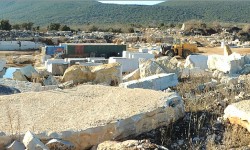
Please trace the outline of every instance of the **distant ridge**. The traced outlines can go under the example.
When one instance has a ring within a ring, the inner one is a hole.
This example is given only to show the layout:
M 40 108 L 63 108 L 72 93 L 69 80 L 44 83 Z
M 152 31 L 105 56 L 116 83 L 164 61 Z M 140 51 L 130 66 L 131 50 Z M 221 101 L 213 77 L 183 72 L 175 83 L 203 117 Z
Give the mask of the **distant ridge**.
M 106 4 L 100 3 L 94 0 L 0 0 L 0 19 L 9 19 L 11 23 L 33 22 L 37 25 L 47 25 L 54 22 L 71 25 L 78 25 L 90 23 L 135 23 L 148 24 L 154 22 L 160 23 L 175 22 L 183 22 L 192 19 L 200 19 L 206 21 L 215 21 L 215 20 L 229 22 L 250 23 L 250 0 L 238 1 L 225 0 L 221 1 L 213 0 L 171 0 L 152 6 Z

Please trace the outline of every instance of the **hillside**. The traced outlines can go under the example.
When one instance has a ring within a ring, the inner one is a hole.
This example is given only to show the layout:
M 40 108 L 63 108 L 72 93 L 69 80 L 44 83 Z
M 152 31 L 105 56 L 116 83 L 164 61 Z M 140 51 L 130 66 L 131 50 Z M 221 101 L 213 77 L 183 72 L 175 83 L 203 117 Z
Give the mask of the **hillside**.
M 212 21 L 217 20 L 231 22 L 250 22 L 249 14 L 250 16 L 250 1 L 204 1 L 206 0 L 198 1 L 189 1 L 171 0 L 157 5 L 151 6 L 129 5 L 104 4 L 93 0 L 86 0 L 82 1 L 78 0 L 55 0 L 51 1 L 45 0 L 0 0 L 0 19 L 9 19 L 11 23 L 29 22 L 33 22 L 37 25 L 47 25 L 52 22 L 61 23 L 71 25 L 77 25 L 89 23 L 140 23 L 145 24 L 167 22 L 183 22 L 192 19 L 201 19 L 205 21 Z

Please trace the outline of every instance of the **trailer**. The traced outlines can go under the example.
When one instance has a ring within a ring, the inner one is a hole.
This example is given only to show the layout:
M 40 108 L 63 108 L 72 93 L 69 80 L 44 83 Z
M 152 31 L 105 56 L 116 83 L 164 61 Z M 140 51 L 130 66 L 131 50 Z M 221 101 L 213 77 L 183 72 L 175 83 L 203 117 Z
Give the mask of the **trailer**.
M 59 53 L 63 53 L 64 51 L 64 47 L 62 46 L 45 46 L 44 51 L 45 49 L 45 54 L 47 55 L 51 55 L 51 56 L 56 54 Z
M 64 47 L 64 53 L 63 57 L 66 58 L 77 58 L 96 57 L 102 57 L 106 58 L 113 57 L 121 57 L 123 51 L 126 51 L 126 45 L 119 45 L 107 43 L 67 43 L 63 43 L 59 45 L 63 47 Z

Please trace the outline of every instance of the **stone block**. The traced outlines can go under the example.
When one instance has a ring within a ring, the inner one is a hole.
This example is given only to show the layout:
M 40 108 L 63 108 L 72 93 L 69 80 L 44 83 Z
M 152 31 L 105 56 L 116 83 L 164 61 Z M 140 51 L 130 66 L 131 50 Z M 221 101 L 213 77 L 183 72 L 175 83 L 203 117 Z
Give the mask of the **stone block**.
M 207 60 L 208 60 L 208 56 L 202 55 L 189 55 L 186 59 L 184 66 L 186 68 L 197 68 L 204 69 L 202 70 L 208 69 Z
M 142 78 L 138 80 L 134 80 L 127 82 L 122 83 L 119 85 L 120 87 L 131 88 L 141 88 L 145 89 L 160 90 L 164 90 L 168 88 L 168 87 L 172 87 L 177 85 L 178 83 L 178 79 L 176 74 L 172 73 L 168 74 L 162 73 L 163 74 L 159 74 L 151 76 L 144 78 Z

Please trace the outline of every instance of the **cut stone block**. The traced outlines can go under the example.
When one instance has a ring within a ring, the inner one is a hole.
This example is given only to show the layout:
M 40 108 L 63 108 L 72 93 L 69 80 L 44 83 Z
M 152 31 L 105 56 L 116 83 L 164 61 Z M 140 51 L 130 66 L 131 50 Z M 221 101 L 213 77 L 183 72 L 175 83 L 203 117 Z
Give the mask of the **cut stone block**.
M 159 74 L 151 76 L 137 80 L 133 80 L 128 82 L 122 83 L 119 85 L 120 87 L 129 88 L 140 88 L 147 89 L 158 90 L 162 90 L 166 89 L 170 87 L 176 86 L 178 83 L 178 79 L 176 74 L 172 73 L 168 74 L 162 73 L 163 74 Z
M 208 69 L 207 60 L 208 60 L 208 56 L 202 55 L 189 55 L 186 59 L 184 66 L 186 68 L 197 68 L 204 69 L 202 70 Z

